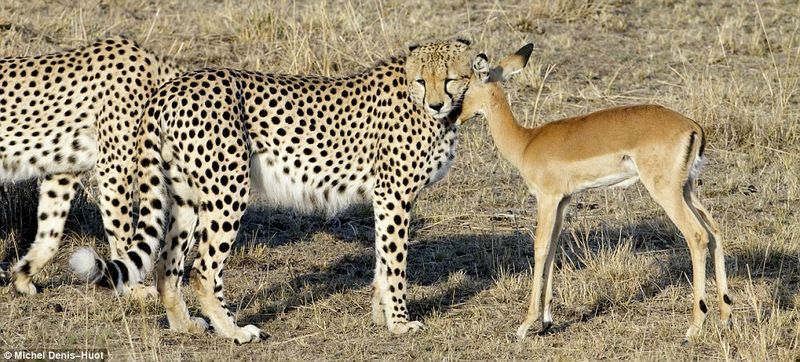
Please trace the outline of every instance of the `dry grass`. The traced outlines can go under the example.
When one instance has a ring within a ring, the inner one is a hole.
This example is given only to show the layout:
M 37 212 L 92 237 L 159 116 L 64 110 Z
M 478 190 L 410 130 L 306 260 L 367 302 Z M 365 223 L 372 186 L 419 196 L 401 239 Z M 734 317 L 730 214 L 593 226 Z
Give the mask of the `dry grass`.
M 490 54 L 499 55 L 532 40 L 538 45 L 531 65 L 509 87 L 516 115 L 529 126 L 614 105 L 655 101 L 689 115 L 707 129 L 709 161 L 702 177 L 701 197 L 722 226 L 735 309 L 733 330 L 720 330 L 715 313 L 710 313 L 704 333 L 692 344 L 681 344 L 690 313 L 689 258 L 684 242 L 643 188 L 585 193 L 575 198 L 561 240 L 555 279 L 555 333 L 517 341 L 511 335 L 524 315 L 530 287 L 531 232 L 535 227 L 535 206 L 509 164 L 499 159 L 484 124 L 475 121 L 463 129 L 458 159 L 448 178 L 423 194 L 416 206 L 410 260 L 411 312 L 430 327 L 420 334 L 396 337 L 369 322 L 373 230 L 369 209 L 358 209 L 331 222 L 256 206 L 247 213 L 246 227 L 226 273 L 228 293 L 241 323 L 255 323 L 274 335 L 268 342 L 238 347 L 214 336 L 190 336 L 167 332 L 164 311 L 157 302 L 113 301 L 110 293 L 75 283 L 66 269 L 66 258 L 77 245 L 103 244 L 98 211 L 87 199 L 78 200 L 70 219 L 68 236 L 59 258 L 34 279 L 44 292 L 32 298 L 15 297 L 7 288 L 0 289 L 0 348 L 108 347 L 115 359 L 416 359 L 704 359 L 797 360 L 800 356 L 800 114 L 798 87 L 800 80 L 800 8 L 795 1 L 567 1 L 439 2 L 387 0 L 382 2 L 334 1 L 79 1 L 7 0 L 0 3 L 0 55 L 36 54 L 80 45 L 107 34 L 127 34 L 157 52 L 194 67 L 221 66 L 290 73 L 345 74 L 367 66 L 415 41 L 466 34 Z M 30 241 L 35 200 L 30 182 L 3 189 L 0 221 L 7 234 L 0 245 L 0 266 L 7 269 Z M 715 299 L 713 282 L 709 281 L 710 301 Z

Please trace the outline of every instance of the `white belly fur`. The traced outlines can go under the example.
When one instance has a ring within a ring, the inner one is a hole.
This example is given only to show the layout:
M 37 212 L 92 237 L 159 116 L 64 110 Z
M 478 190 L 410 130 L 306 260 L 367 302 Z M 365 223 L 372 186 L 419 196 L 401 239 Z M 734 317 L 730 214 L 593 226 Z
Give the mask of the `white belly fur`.
M 70 173 L 78 173 L 90 170 L 95 166 L 97 159 L 97 137 L 93 128 L 88 128 L 81 132 L 77 139 L 70 137 L 62 137 L 60 143 L 53 143 L 48 140 L 31 140 L 30 144 L 39 143 L 43 145 L 42 149 L 23 151 L 20 156 L 12 157 L 11 155 L 24 145 L 9 148 L 5 154 L 0 154 L 0 182 L 16 181 L 43 176 L 47 174 Z M 73 149 L 73 141 L 81 144 L 81 150 L 68 152 L 63 151 Z M 53 158 L 56 153 L 60 153 L 65 159 L 57 163 Z M 69 156 L 75 156 L 74 163 L 70 163 L 65 160 Z M 31 157 L 37 157 L 36 164 L 31 163 Z M 49 156 L 41 156 L 45 153 Z
M 621 169 L 614 173 L 601 176 L 601 177 L 593 179 L 579 185 L 579 190 L 584 190 L 596 188 L 625 188 L 639 181 L 638 170 L 634 162 L 627 158 L 622 163 Z
M 270 155 L 265 153 L 253 155 L 251 162 L 251 174 L 252 190 L 258 193 L 258 200 L 273 206 L 290 209 L 304 213 L 320 213 L 326 216 L 331 217 L 351 206 L 369 201 L 374 187 L 374 179 L 370 178 L 365 184 L 361 180 L 364 173 L 368 173 L 367 169 L 354 181 L 347 181 L 347 187 L 342 193 L 337 190 L 330 190 L 326 201 L 323 188 L 316 188 L 317 179 L 313 178 L 304 184 L 294 172 L 287 176 L 283 171 L 285 164 L 278 161 Z M 294 165 L 287 165 L 291 170 Z M 359 188 L 366 192 L 360 193 Z

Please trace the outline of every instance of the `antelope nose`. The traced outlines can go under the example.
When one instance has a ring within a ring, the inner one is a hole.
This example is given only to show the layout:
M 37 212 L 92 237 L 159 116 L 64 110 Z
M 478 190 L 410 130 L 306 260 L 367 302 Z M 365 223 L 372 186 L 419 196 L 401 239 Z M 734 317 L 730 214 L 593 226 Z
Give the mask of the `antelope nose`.
M 433 103 L 428 106 L 433 110 L 437 112 L 441 110 L 443 106 L 443 103 Z

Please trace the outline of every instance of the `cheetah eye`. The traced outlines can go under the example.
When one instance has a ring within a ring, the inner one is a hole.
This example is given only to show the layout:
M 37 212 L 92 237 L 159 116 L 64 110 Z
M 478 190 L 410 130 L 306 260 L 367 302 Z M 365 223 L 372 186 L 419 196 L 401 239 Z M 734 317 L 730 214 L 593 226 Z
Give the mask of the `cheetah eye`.
M 418 79 L 416 80 L 417 84 L 418 84 L 424 87 L 426 83 L 424 79 Z
M 458 81 L 461 79 L 453 79 L 449 78 L 445 80 L 445 87 L 448 87 L 449 86 L 451 82 Z

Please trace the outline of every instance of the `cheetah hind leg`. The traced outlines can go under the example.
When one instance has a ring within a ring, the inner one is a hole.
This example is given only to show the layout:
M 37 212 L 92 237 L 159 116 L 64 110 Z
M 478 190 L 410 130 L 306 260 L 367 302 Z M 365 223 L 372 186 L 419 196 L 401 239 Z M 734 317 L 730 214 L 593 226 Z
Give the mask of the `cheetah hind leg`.
M 210 321 L 215 333 L 219 336 L 231 339 L 237 344 L 256 342 L 267 339 L 270 335 L 253 325 L 247 325 L 243 327 L 236 325 L 233 314 L 228 310 L 223 293 L 222 271 L 224 262 L 227 258 L 231 250 L 231 246 L 235 240 L 240 218 L 244 210 L 235 211 L 229 208 L 230 216 L 226 219 L 223 213 L 212 215 L 207 212 L 201 212 L 199 227 L 202 235 L 207 235 L 207 238 L 202 238 L 198 247 L 198 256 L 194 261 L 190 279 L 190 285 L 194 290 L 203 313 Z M 247 202 L 246 196 L 239 202 Z M 215 227 L 210 225 L 221 225 L 221 227 Z
M 186 202 L 178 203 L 174 201 L 171 205 L 172 220 L 159 261 L 156 266 L 156 284 L 161 301 L 165 308 L 170 330 L 184 333 L 201 334 L 209 330 L 209 325 L 202 317 L 191 317 L 182 295 L 181 286 L 185 261 L 188 251 L 192 249 L 197 239 L 196 230 L 198 215 L 193 205 L 196 205 L 192 191 L 188 184 L 184 175 L 169 168 L 165 168 L 165 172 L 171 177 L 170 193 Z
M 224 240 L 225 246 L 221 247 L 222 243 L 217 242 L 212 245 L 200 243 L 198 257 L 194 262 L 190 279 L 190 285 L 194 290 L 200 304 L 201 310 L 210 321 L 215 333 L 219 336 L 231 339 L 237 344 L 256 342 L 267 339 L 270 335 L 253 325 L 247 325 L 243 327 L 237 326 L 232 313 L 227 309 L 227 305 L 224 300 L 221 273 L 222 263 L 227 257 L 230 251 L 230 246 L 235 239 L 236 231 L 219 233 L 206 228 L 204 232 L 209 236 L 209 240 Z M 208 219 L 201 216 L 200 225 L 208 225 L 204 221 Z M 216 250 L 212 257 L 208 251 L 212 247 Z M 228 220 L 222 223 L 227 224 Z M 241 215 L 235 215 L 237 218 Z

